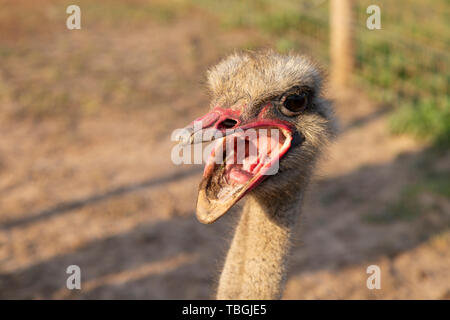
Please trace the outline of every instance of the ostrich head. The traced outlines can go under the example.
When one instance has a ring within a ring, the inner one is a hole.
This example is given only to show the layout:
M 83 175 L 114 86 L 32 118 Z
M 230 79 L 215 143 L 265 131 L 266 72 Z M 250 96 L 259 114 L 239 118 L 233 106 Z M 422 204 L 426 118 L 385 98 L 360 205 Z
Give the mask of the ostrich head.
M 210 112 L 195 121 L 201 121 L 201 125 L 197 128 L 192 124 L 186 128 L 191 142 L 199 128 L 203 130 L 212 128 L 224 135 L 215 144 L 209 160 L 207 162 L 199 189 L 197 204 L 197 218 L 204 223 L 212 223 L 224 214 L 240 199 L 249 193 L 270 205 L 276 204 L 281 201 L 287 202 L 296 200 L 304 189 L 309 179 L 312 167 L 322 146 L 326 143 L 332 132 L 330 103 L 321 96 L 322 76 L 317 66 L 306 57 L 298 55 L 284 55 L 270 52 L 233 54 L 208 71 L 208 82 L 212 97 Z M 230 141 L 239 146 L 238 140 L 243 141 L 244 148 L 239 162 L 239 151 L 234 147 L 233 162 L 227 154 L 224 161 L 217 161 L 217 154 L 226 150 Z M 249 161 L 249 152 L 252 148 L 256 148 L 256 156 Z M 259 156 L 264 153 L 264 159 Z M 261 149 L 264 144 L 264 152 Z

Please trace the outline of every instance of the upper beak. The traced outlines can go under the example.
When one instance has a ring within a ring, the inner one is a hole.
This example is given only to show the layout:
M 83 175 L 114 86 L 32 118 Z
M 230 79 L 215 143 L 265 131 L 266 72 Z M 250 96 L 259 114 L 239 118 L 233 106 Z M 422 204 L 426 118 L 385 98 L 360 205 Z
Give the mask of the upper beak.
M 241 122 L 239 110 L 225 109 L 217 107 L 212 110 L 212 111 L 201 117 L 196 119 L 189 125 L 183 129 L 183 134 L 179 138 L 179 142 L 184 145 L 206 142 L 214 140 L 215 134 L 204 134 L 209 131 L 212 132 L 220 131 L 222 137 L 229 134 L 233 133 L 233 129 L 238 128 Z

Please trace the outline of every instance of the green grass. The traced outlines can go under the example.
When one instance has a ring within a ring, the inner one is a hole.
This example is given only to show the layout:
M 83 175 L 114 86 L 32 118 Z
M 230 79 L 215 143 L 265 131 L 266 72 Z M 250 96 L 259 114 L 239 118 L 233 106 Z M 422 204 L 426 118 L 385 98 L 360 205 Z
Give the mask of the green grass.
M 87 22 L 95 23 L 99 21 L 114 26 L 131 24 L 146 23 L 150 20 L 165 24 L 170 23 L 186 14 L 191 7 L 190 2 L 183 0 L 161 1 L 150 1 L 134 0 L 130 1 L 112 0 L 105 2 L 82 0 L 79 4 L 86 16 Z
M 357 59 L 358 73 L 357 78 L 362 82 L 373 99 L 392 106 L 394 111 L 390 120 L 391 127 L 394 134 L 408 133 L 421 140 L 428 141 L 442 148 L 450 147 L 450 94 L 449 90 L 450 76 L 450 56 L 447 49 L 450 43 L 450 28 L 447 23 L 450 13 L 447 1 L 441 0 L 435 1 L 432 7 L 420 1 L 405 1 L 379 1 L 382 17 L 382 30 L 376 31 L 370 31 L 364 28 L 359 28 L 357 33 L 358 43 Z M 359 8 L 363 8 L 372 2 L 363 0 L 358 2 Z M 360 20 L 364 17 L 362 10 L 358 10 Z
M 306 1 L 280 0 L 279 1 L 271 0 L 242 1 L 238 0 L 221 1 L 206 0 L 193 0 L 197 5 L 206 9 L 217 17 L 220 23 L 224 29 L 252 29 L 260 31 L 263 34 L 267 35 L 273 47 L 282 52 L 286 52 L 293 49 L 300 50 L 312 53 L 314 51 L 319 60 L 325 61 L 327 57 L 326 45 L 328 42 L 328 16 L 326 3 L 310 4 Z
M 450 96 L 438 97 L 434 98 L 430 97 L 403 102 L 392 116 L 390 120 L 392 129 L 394 133 L 402 133 L 407 132 L 422 140 L 431 140 L 436 146 L 444 148 L 450 146 Z
M 396 134 L 408 133 L 420 139 L 426 140 L 444 148 L 450 145 L 449 119 L 450 107 L 449 102 L 450 64 L 450 55 L 448 51 L 450 44 L 450 7 L 447 0 L 435 0 L 432 6 L 425 2 L 417 0 L 377 1 L 376 4 L 380 6 L 382 30 L 367 30 L 366 25 L 366 8 L 374 2 L 370 0 L 356 1 L 355 14 L 357 81 L 375 101 L 392 106 L 394 110 L 391 121 L 392 132 Z M 250 28 L 258 30 L 270 38 L 273 47 L 283 52 L 295 49 L 312 54 L 323 63 L 328 63 L 328 1 L 260 0 L 251 2 L 235 0 L 217 2 L 210 0 L 194 0 L 195 3 L 206 8 L 216 15 L 225 28 Z

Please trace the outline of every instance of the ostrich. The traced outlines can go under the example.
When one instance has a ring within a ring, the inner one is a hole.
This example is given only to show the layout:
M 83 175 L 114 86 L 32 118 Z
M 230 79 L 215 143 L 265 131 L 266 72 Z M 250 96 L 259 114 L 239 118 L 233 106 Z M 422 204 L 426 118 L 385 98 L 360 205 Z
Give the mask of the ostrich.
M 294 54 L 285 55 L 270 51 L 258 52 L 233 54 L 208 71 L 208 84 L 212 96 L 210 112 L 195 121 L 201 121 L 200 130 L 191 123 L 186 129 L 188 135 L 183 138 L 185 143 L 196 143 L 194 136 L 200 131 L 211 128 L 220 131 L 224 136 L 215 143 L 222 146 L 239 128 L 245 132 L 252 128 L 258 135 L 246 143 L 261 146 L 260 140 L 267 139 L 258 133 L 263 128 L 279 129 L 280 134 L 276 143 L 278 148 L 268 147 L 269 161 L 255 167 L 215 161 L 214 151 L 206 164 L 197 199 L 197 217 L 200 222 L 208 224 L 214 222 L 223 215 L 240 199 L 245 196 L 246 200 L 222 270 L 217 291 L 217 299 L 280 299 L 284 288 L 291 236 L 299 219 L 301 203 L 315 163 L 320 152 L 333 135 L 333 117 L 330 102 L 322 97 L 322 72 L 308 57 Z M 279 166 L 276 174 L 265 174 L 274 164 L 276 160 Z M 266 144 L 272 147 L 273 141 Z

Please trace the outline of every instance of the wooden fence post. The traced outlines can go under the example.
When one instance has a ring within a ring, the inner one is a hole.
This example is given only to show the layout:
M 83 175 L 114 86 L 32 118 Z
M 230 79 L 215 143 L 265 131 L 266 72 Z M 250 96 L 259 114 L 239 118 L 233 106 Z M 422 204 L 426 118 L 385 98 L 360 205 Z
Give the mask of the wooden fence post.
M 353 20 L 353 0 L 330 0 L 330 49 L 331 67 L 330 78 L 331 84 L 340 87 L 348 86 L 354 69 L 354 53 Z

